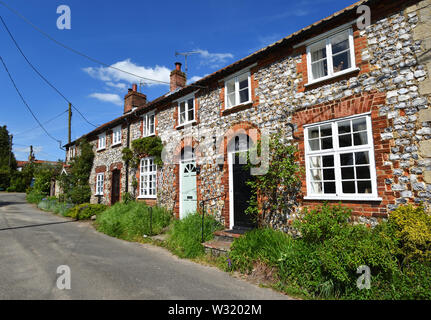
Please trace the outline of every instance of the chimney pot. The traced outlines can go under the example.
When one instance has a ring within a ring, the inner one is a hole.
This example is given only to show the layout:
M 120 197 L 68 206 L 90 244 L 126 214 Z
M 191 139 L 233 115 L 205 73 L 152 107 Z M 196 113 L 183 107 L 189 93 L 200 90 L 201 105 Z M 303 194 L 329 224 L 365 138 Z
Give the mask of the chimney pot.
M 132 87 L 132 89 L 135 93 L 137 90 L 137 84 L 133 84 Z
M 176 70 L 181 71 L 181 66 L 183 65 L 179 62 L 176 62 L 175 64 Z
M 175 62 L 175 69 L 171 71 L 170 78 L 170 91 L 172 92 L 176 90 L 177 88 L 181 87 L 181 88 L 186 86 L 186 75 L 185 73 L 181 71 L 181 65 L 183 65 L 179 62 Z

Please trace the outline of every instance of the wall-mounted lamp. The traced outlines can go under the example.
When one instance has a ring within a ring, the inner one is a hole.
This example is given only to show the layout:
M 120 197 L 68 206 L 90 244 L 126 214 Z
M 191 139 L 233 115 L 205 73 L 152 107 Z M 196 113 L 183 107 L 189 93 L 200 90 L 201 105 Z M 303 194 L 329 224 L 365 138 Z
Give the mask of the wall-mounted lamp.
M 96 203 L 101 204 L 101 198 L 104 196 L 101 194 L 97 194 L 96 197 L 98 198 L 98 202 Z

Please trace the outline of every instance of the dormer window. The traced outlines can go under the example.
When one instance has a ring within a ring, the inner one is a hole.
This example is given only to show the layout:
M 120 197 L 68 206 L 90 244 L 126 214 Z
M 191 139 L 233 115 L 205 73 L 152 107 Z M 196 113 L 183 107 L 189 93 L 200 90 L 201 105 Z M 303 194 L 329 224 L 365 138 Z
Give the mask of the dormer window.
M 143 137 L 151 136 L 155 134 L 155 113 L 153 112 L 149 112 L 143 116 Z
M 122 137 L 121 136 L 121 124 L 113 129 L 112 138 L 112 143 L 113 147 L 115 145 L 121 144 Z
M 353 33 L 352 29 L 348 29 L 319 40 L 307 46 L 308 83 L 311 83 L 324 80 L 352 71 L 356 69 L 354 48 Z
M 184 125 L 195 121 L 195 110 L 194 95 L 183 98 L 183 99 L 178 101 L 178 125 Z
M 229 108 L 233 107 L 237 105 L 245 104 L 251 102 L 251 97 L 250 72 L 248 71 L 233 77 L 225 81 L 225 95 L 226 107 Z
M 106 134 L 105 132 L 101 134 L 99 134 L 98 139 L 98 149 L 96 150 L 101 150 L 106 148 Z

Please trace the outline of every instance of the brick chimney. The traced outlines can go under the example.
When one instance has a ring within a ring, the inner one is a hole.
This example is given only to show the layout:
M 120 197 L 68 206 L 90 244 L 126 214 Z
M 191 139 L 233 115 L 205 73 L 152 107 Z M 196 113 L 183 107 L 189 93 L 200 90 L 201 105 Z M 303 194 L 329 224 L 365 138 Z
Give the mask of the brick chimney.
M 128 113 L 128 112 L 132 111 L 133 108 L 137 107 L 141 107 L 145 105 L 146 105 L 147 101 L 146 95 L 137 91 L 137 84 L 132 84 L 132 89 L 128 89 L 128 93 L 126 95 L 124 99 L 124 114 Z
M 181 71 L 181 65 L 183 65 L 179 62 L 175 62 L 175 69 L 171 71 L 170 76 L 170 91 L 172 92 L 176 90 L 177 88 L 182 87 L 180 88 L 185 87 L 186 83 L 186 75 L 185 73 Z

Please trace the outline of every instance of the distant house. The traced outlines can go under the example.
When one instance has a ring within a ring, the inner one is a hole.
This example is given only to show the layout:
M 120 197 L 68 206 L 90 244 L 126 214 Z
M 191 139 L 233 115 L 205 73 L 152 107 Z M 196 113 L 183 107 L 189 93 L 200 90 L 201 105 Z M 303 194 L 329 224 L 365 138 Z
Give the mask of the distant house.
M 56 165 L 61 164 L 61 162 L 54 161 L 42 160 L 35 160 L 31 162 L 33 163 L 36 164 L 47 164 L 55 166 Z M 17 169 L 18 171 L 22 171 L 23 167 L 28 164 L 30 163 L 30 161 L 17 161 Z
M 430 103 L 431 85 L 430 38 L 431 22 L 429 18 L 431 1 L 387 0 L 363 0 L 284 38 L 189 85 L 179 63 L 171 73 L 170 91 L 150 103 L 134 84 L 125 97 L 124 114 L 82 136 L 93 145 L 95 156 L 90 182 L 93 194 L 90 201 L 96 202 L 99 196 L 106 205 L 120 201 L 123 192 L 132 190 L 134 177 L 138 182 L 136 198 L 149 204 L 157 204 L 170 208 L 179 219 L 200 207 L 202 200 L 208 200 L 205 205 L 228 229 L 251 226 L 250 218 L 244 212 L 250 195 L 243 172 L 234 160 L 237 153 L 248 149 L 260 135 L 293 124 L 295 129 L 287 138 L 298 137 L 299 162 L 306 171 L 298 210 L 326 202 L 342 204 L 352 208 L 355 220 L 374 225 L 402 203 L 431 203 L 431 112 Z M 158 168 L 152 157 L 142 157 L 138 168 L 128 168 L 122 158 L 122 150 L 136 138 L 159 136 L 174 160 Z M 371 8 L 371 25 L 359 27 L 357 11 L 362 4 Z M 270 224 L 286 231 L 290 216 L 277 216 Z M 66 160 L 70 161 L 78 152 L 75 141 L 67 145 Z M 223 141 L 224 147 L 219 148 L 218 141 Z

